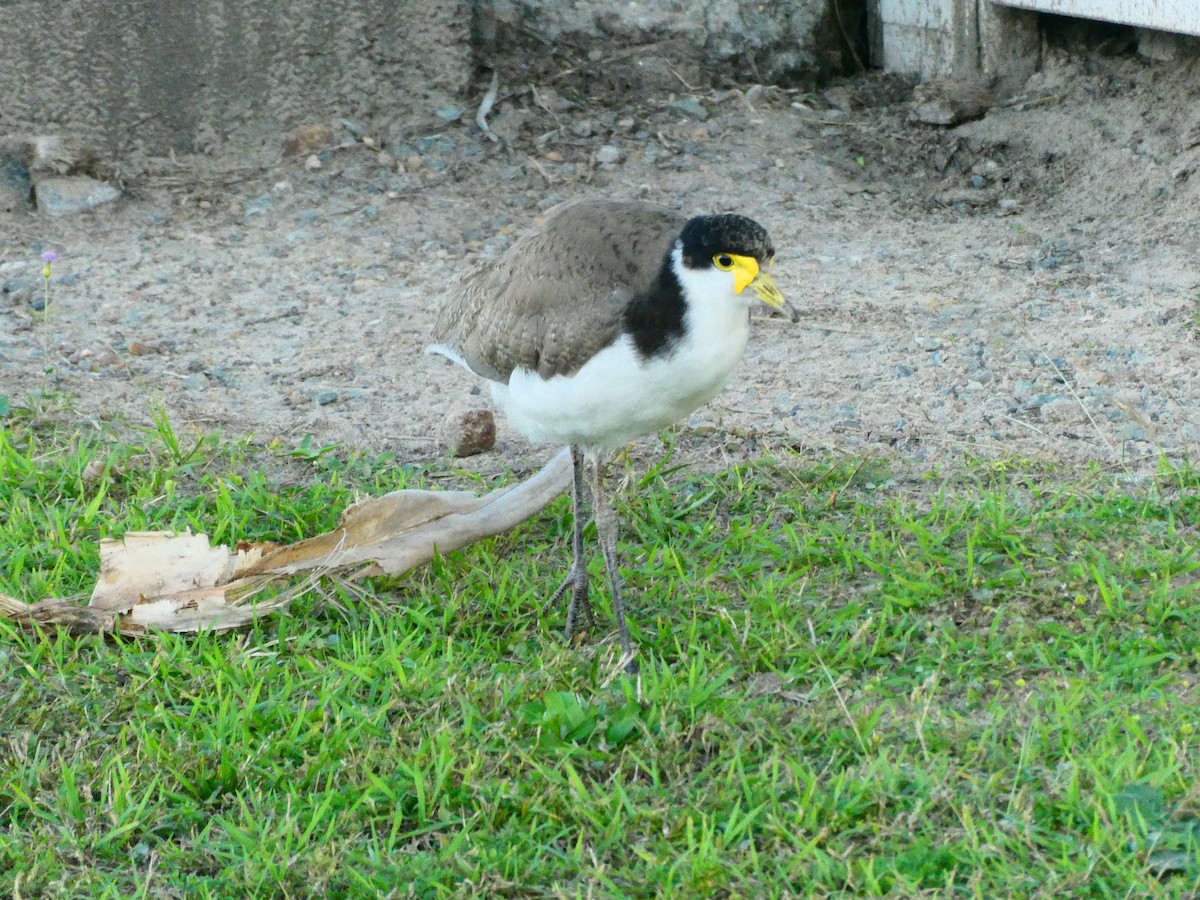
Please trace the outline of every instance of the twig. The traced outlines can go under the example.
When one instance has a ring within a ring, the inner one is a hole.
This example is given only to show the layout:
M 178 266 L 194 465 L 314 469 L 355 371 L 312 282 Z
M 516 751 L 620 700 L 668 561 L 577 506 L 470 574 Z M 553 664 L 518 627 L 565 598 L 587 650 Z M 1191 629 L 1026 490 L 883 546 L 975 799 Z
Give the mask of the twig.
M 605 58 L 594 63 L 597 69 L 602 70 L 612 63 L 647 50 L 648 46 L 652 47 L 657 45 L 639 45 Z M 590 60 L 586 63 L 579 63 L 557 73 L 547 80 L 555 81 L 572 74 L 586 65 L 591 64 Z
M 819 643 L 811 619 L 807 619 L 806 622 L 812 643 L 815 657 L 827 678 L 836 697 L 844 715 L 855 735 L 861 751 L 865 754 L 869 752 L 857 723 L 850 712 L 838 685 L 833 677 L 831 672 L 821 656 L 819 649 Z
M 263 316 L 248 320 L 244 324 L 247 326 L 263 324 L 286 318 L 302 316 L 302 311 L 297 305 L 292 305 L 282 312 L 269 315 Z
M 1018 425 L 1022 426 L 1031 431 L 1044 437 L 1047 436 L 1045 431 L 1031 424 L 1009 415 L 1005 414 L 1000 414 L 1000 418 L 1004 419 Z
M 494 106 L 498 96 L 499 80 L 499 69 L 493 69 L 490 85 L 481 102 L 475 120 L 477 125 L 485 136 L 493 142 L 497 142 L 501 139 L 491 130 L 487 122 L 487 118 Z
M 693 94 L 698 93 L 698 88 L 688 83 L 676 69 L 668 63 L 665 64 L 667 68 L 680 82 L 687 90 Z
M 551 176 L 537 159 L 532 156 L 528 156 L 527 159 L 544 179 L 549 183 L 554 183 L 555 179 Z

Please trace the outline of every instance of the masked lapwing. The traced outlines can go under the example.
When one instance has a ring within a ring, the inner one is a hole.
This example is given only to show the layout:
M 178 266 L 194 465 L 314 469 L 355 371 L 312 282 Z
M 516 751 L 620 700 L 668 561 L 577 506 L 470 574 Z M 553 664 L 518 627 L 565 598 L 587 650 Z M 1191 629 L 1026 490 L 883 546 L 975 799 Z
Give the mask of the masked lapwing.
M 797 320 L 798 316 L 766 271 L 776 252 L 765 229 L 750 218 L 732 214 L 685 217 L 673 211 L 638 202 L 583 201 L 551 211 L 538 231 L 516 241 L 498 260 L 480 266 L 456 283 L 442 300 L 429 352 L 442 354 L 490 382 L 495 403 L 516 429 L 533 441 L 570 445 L 574 470 L 573 560 L 568 576 L 549 601 L 554 604 L 570 590 L 565 636 L 570 642 L 578 613 L 591 617 L 583 543 L 585 466 L 590 462 L 594 517 L 606 568 L 623 660 L 631 670 L 636 668 L 624 614 L 616 549 L 617 519 L 604 488 L 605 453 L 686 417 L 721 391 L 747 344 L 751 306 L 755 298 Z

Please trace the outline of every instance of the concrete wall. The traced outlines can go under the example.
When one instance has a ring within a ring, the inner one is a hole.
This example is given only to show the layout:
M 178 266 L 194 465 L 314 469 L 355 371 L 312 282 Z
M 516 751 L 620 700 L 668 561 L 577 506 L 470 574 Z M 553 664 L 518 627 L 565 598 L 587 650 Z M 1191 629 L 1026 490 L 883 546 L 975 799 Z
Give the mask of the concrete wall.
M 1049 12 L 1140 26 L 1148 30 L 1139 31 L 1139 50 L 1146 56 L 1171 60 L 1179 53 L 1194 55 L 1195 40 L 1175 37 L 1184 34 L 1200 34 L 1200 0 L 875 0 L 869 16 L 873 62 L 890 71 L 915 75 L 923 78 L 984 76 L 998 82 L 1002 92 L 1022 84 L 1040 65 L 1041 37 L 1038 12 Z
M 330 123 L 344 117 L 380 130 L 407 118 L 429 120 L 437 109 L 478 90 L 480 67 L 500 66 L 510 84 L 543 66 L 549 73 L 563 70 L 568 49 L 585 60 L 598 53 L 606 72 L 657 66 L 674 90 L 683 88 L 670 66 L 706 86 L 727 76 L 769 81 L 850 67 L 867 50 L 849 51 L 846 37 L 860 29 L 867 0 L 619 0 L 263 0 L 0 0 L 0 141 L 29 134 L 56 133 L 130 169 L 153 156 L 194 152 L 236 156 L 251 162 L 256 151 L 277 155 L 281 134 L 301 123 Z M 618 82 L 633 91 L 645 86 L 627 78 Z
M 1036 14 L 1002 7 L 988 0 L 878 0 L 872 12 L 871 33 L 873 61 L 887 71 L 915 75 L 923 79 L 951 76 L 962 77 L 983 74 L 1016 83 L 1024 81 L 1038 66 L 1040 50 Z
M 280 132 L 303 121 L 364 117 L 425 104 L 431 98 L 461 94 L 471 77 L 470 0 L 120 0 L 0 0 L 0 134 L 57 132 L 109 156 L 127 160 L 173 152 L 219 152 L 228 145 L 244 153 L 269 145 L 277 152 Z
M 530 65 L 570 46 L 610 58 L 607 64 L 618 71 L 630 68 L 625 59 L 617 58 L 622 50 L 642 48 L 644 52 L 630 54 L 636 67 L 653 69 L 663 59 L 705 84 L 723 78 L 775 83 L 818 78 L 831 72 L 851 71 L 868 58 L 865 37 L 867 0 L 618 0 L 478 0 L 480 48 L 483 59 L 503 57 Z M 672 77 L 670 87 L 682 88 L 678 77 Z

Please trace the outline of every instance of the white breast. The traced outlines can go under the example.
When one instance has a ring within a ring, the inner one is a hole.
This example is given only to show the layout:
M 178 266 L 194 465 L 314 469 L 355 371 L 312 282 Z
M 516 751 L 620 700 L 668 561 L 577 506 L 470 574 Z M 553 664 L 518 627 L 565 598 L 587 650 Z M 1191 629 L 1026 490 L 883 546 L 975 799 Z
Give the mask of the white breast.
M 749 327 L 749 298 L 733 293 L 733 274 L 712 268 L 697 272 L 681 266 L 678 249 L 674 255 L 675 270 L 680 277 L 688 303 L 684 336 L 667 355 L 642 360 L 627 334 L 599 353 L 573 375 L 543 379 L 534 371 L 515 369 L 507 384 L 493 383 L 493 397 L 512 425 L 532 440 L 577 445 L 592 449 L 611 448 L 656 431 L 683 418 L 715 396 L 725 384 L 746 346 Z

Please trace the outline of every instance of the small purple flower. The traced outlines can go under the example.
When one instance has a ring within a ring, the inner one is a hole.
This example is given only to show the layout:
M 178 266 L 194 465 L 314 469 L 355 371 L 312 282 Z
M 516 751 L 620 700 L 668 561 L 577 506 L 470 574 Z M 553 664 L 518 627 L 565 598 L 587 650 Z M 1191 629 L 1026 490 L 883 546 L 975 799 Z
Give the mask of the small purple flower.
M 52 262 L 58 257 L 55 253 L 51 251 L 46 251 L 41 254 L 41 258 L 48 263 Z

